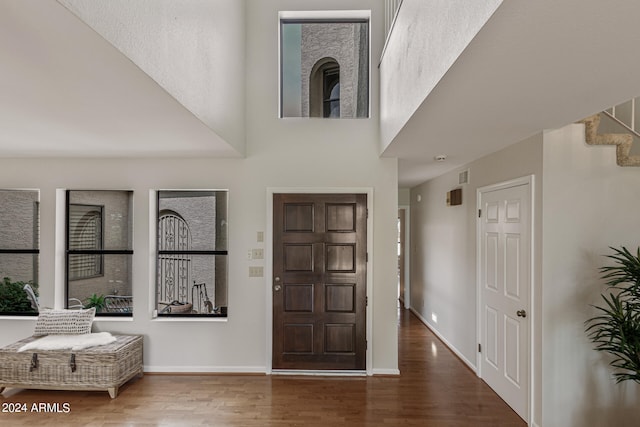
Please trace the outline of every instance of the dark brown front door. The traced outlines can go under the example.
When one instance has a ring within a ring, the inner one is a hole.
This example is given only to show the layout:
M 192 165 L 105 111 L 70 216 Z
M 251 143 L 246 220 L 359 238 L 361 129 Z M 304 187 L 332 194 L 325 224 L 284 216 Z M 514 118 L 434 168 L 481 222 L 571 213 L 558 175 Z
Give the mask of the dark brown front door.
M 320 370 L 366 370 L 366 233 L 367 203 L 366 194 L 274 194 L 273 257 L 273 369 Z

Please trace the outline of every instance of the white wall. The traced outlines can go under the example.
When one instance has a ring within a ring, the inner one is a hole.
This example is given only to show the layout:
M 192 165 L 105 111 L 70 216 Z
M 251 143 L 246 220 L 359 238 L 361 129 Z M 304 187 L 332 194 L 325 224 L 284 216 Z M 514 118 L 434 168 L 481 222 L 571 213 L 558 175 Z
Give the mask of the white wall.
M 425 99 L 502 2 L 502 0 L 488 0 L 477 2 L 462 0 L 403 0 L 380 63 L 381 83 L 381 152 L 386 148 Z M 372 58 L 380 58 L 374 54 Z
M 612 253 L 609 247 L 625 246 L 634 251 L 640 244 L 640 229 L 638 225 L 638 212 L 640 208 L 640 170 L 636 168 L 622 168 L 615 165 L 615 147 L 587 146 L 584 141 L 584 125 L 570 125 L 561 129 L 544 133 L 544 185 L 543 208 L 544 221 L 543 288 L 543 414 L 542 427 L 620 426 L 637 426 L 640 418 L 640 387 L 636 384 L 614 384 L 608 364 L 610 358 L 595 351 L 584 331 L 584 322 L 596 313 L 588 304 L 601 304 L 600 293 L 605 292 L 598 268 L 611 264 L 603 255 Z
M 269 315 L 266 305 L 267 278 L 248 278 L 248 266 L 260 264 L 246 259 L 247 250 L 262 245 L 256 242 L 256 232 L 267 230 L 266 189 L 270 187 L 356 187 L 373 189 L 373 251 L 371 255 L 373 290 L 369 297 L 373 318 L 372 367 L 374 373 L 397 372 L 396 229 L 397 207 L 397 163 L 395 159 L 380 159 L 378 155 L 378 92 L 374 89 L 371 94 L 372 118 L 354 120 L 278 119 L 278 10 L 300 10 L 300 1 L 255 1 L 247 2 L 247 79 L 247 159 L 0 159 L 0 182 L 7 188 L 41 188 L 41 297 L 44 305 L 52 305 L 62 291 L 53 289 L 54 267 L 55 190 L 59 188 L 84 189 L 134 189 L 134 242 L 133 269 L 134 316 L 132 320 L 98 320 L 98 330 L 145 334 L 145 369 L 159 371 L 266 371 L 266 320 Z M 149 251 L 149 189 L 229 188 L 229 316 L 226 322 L 160 321 L 151 319 L 150 287 L 154 280 Z M 326 9 L 373 9 L 371 45 L 373 56 L 379 56 L 382 45 L 382 2 L 359 1 L 322 1 Z M 31 334 L 35 319 L 0 319 L 0 346 Z M 377 69 L 372 67 L 372 88 L 378 87 Z
M 539 182 L 542 170 L 542 135 L 540 134 L 464 166 L 459 170 L 469 169 L 470 182 L 462 187 L 462 206 L 446 206 L 446 193 L 458 187 L 458 170 L 443 175 L 411 189 L 411 307 L 443 338 L 471 368 L 476 369 L 477 340 L 476 287 L 476 223 L 477 219 L 476 200 L 476 188 L 532 174 Z M 535 259 L 540 260 L 541 212 L 541 185 L 536 185 L 534 198 L 535 208 Z M 532 320 L 539 324 L 540 274 L 540 261 L 534 267 L 535 274 L 533 312 Z M 540 366 L 540 328 L 534 323 L 534 333 L 536 349 L 534 364 L 534 383 L 539 384 Z M 535 396 L 536 402 L 534 420 L 540 420 L 541 391 L 536 385 Z M 432 319 L 432 314 L 437 315 L 437 324 Z
M 401 205 L 410 205 L 411 197 L 409 188 L 399 188 L 398 191 L 398 204 Z
M 244 34 L 245 2 L 236 0 L 182 0 L 178 2 L 170 0 L 116 0 L 104 1 L 82 0 L 57 0 L 74 13 L 123 53 L 171 95 L 241 154 L 245 153 L 244 99 L 245 42 Z

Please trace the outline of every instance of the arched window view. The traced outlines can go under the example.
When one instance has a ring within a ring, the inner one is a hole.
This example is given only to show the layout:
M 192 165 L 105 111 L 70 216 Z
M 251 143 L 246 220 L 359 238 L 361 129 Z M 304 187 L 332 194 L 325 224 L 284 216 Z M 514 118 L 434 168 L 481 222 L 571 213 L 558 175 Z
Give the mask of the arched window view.
M 281 20 L 281 117 L 368 118 L 369 55 L 368 50 L 368 21 L 339 21 L 293 20 Z
M 340 71 L 339 67 L 333 67 L 324 70 L 323 75 L 323 117 L 328 118 L 340 118 Z
M 210 191 L 158 191 L 157 206 L 158 224 L 157 233 L 158 249 L 157 266 L 156 308 L 158 316 L 182 316 L 189 315 L 226 317 L 227 311 L 227 190 Z

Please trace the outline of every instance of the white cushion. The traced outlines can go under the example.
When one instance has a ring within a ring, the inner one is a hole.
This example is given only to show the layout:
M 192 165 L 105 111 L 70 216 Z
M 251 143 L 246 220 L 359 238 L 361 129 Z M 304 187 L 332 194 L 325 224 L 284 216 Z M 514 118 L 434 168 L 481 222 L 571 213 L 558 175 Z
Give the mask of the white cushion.
M 62 310 L 40 309 L 33 336 L 54 335 L 72 335 L 87 334 L 91 333 L 92 323 L 95 316 L 95 308 L 81 310 Z

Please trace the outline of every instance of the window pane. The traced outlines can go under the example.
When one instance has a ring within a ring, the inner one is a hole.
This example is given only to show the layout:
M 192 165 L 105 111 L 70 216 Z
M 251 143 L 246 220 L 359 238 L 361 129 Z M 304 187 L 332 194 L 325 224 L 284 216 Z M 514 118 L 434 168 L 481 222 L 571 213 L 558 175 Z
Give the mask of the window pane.
M 96 307 L 98 312 L 103 313 L 113 313 L 108 308 L 104 306 L 104 298 L 109 296 L 114 297 L 124 297 L 130 301 L 132 293 L 131 267 L 132 255 L 117 255 L 107 254 L 101 255 L 69 254 L 69 265 L 81 265 L 88 256 L 97 256 L 101 257 L 103 271 L 102 275 L 95 277 L 74 280 L 68 284 L 68 298 L 81 301 L 84 306 L 91 306 L 91 302 L 97 302 Z M 74 301 L 68 301 L 68 306 L 74 305 Z
M 158 191 L 158 249 L 157 272 L 157 308 L 159 315 L 203 315 L 226 316 L 227 298 L 227 191 Z
M 14 279 L 8 277 L 0 278 L 0 314 L 36 314 L 38 310 L 38 287 L 36 283 L 30 282 L 26 282 Z
M 69 191 L 69 227 L 70 249 L 93 249 L 116 250 L 132 250 L 132 191 Z
M 0 194 L 0 247 L 3 251 L 0 255 L 0 314 L 24 314 L 37 313 L 38 305 L 38 266 L 39 258 L 38 254 L 39 240 L 39 192 L 35 190 L 11 190 L 1 189 Z M 24 251 L 26 250 L 34 253 L 16 253 L 11 251 Z
M 2 253 L 0 256 L 0 279 L 9 278 L 13 281 L 30 282 L 38 282 L 38 270 L 39 254 L 28 254 Z
M 158 280 L 157 309 L 159 314 L 203 314 L 226 315 L 227 309 L 227 255 L 188 255 L 160 255 L 158 262 Z
M 327 109 L 323 105 L 329 94 L 325 89 L 327 67 L 338 70 L 342 94 L 337 103 L 330 109 L 341 112 L 339 117 L 347 118 L 368 117 L 369 99 L 368 89 L 369 83 L 369 60 L 368 21 L 347 22 L 343 21 L 327 22 L 297 20 L 281 22 L 281 117 L 328 117 Z
M 17 249 L 21 250 L 38 248 L 38 208 L 39 192 L 31 190 L 0 190 L 0 249 Z
M 159 191 L 158 214 L 158 250 L 175 250 L 186 251 L 190 250 L 221 251 L 227 250 L 227 191 Z

